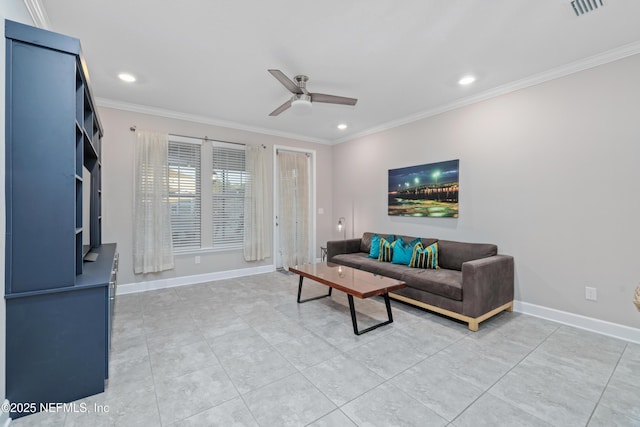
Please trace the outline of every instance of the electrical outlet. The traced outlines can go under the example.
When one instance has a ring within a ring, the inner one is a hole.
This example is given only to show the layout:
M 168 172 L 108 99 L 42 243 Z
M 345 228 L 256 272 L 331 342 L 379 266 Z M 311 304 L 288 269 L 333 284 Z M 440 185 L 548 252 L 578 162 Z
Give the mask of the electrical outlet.
M 585 296 L 587 300 L 593 301 L 597 301 L 597 293 L 596 288 L 592 287 L 585 287 Z
M 195 256 L 195 264 L 200 264 L 201 261 L 201 257 L 199 256 Z

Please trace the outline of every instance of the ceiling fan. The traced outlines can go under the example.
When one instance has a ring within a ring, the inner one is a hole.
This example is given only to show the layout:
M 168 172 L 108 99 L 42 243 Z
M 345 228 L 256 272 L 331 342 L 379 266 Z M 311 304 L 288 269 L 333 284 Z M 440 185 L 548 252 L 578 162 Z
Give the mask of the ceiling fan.
M 293 80 L 289 79 L 282 71 L 275 69 L 269 69 L 268 72 L 272 74 L 283 86 L 293 94 L 291 98 L 284 103 L 268 115 L 272 116 L 276 116 L 291 107 L 310 110 L 311 104 L 315 102 L 345 105 L 355 105 L 358 99 L 317 93 L 311 93 L 306 90 L 306 83 L 309 77 L 305 75 L 296 75 Z

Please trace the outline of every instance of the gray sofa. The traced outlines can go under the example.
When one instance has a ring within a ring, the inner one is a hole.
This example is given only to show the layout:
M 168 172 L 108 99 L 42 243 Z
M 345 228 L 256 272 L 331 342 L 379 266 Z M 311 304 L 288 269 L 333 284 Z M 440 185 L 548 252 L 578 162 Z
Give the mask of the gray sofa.
M 479 323 L 504 310 L 512 311 L 514 294 L 514 261 L 512 256 L 498 254 L 496 244 L 467 243 L 427 238 L 422 238 L 422 243 L 426 247 L 437 241 L 439 269 L 422 269 L 380 261 L 368 257 L 374 233 L 366 232 L 362 238 L 327 242 L 327 262 L 348 266 L 406 282 L 407 287 L 389 294 L 391 298 L 411 304 L 466 322 L 470 330 L 478 331 Z M 398 235 L 408 243 L 416 237 Z M 388 234 L 376 233 L 384 238 Z

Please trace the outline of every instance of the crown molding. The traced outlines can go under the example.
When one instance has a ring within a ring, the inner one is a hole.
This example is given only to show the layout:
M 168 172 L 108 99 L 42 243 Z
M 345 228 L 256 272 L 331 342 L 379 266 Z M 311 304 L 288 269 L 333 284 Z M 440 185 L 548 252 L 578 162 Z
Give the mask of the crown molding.
M 586 58 L 491 89 L 472 96 L 460 99 L 453 102 L 392 121 L 334 140 L 326 140 L 293 133 L 285 132 L 233 122 L 153 107 L 102 98 L 96 98 L 98 106 L 170 118 L 223 127 L 326 145 L 335 145 L 391 129 L 503 95 L 573 74 L 635 55 L 640 53 L 640 41 L 638 41 Z M 25 2 L 32 1 L 36 2 L 40 0 L 25 0 Z
M 336 140 L 333 144 L 337 144 L 360 138 L 424 119 L 446 112 L 493 98 L 563 77 L 635 55 L 640 53 L 640 40 L 593 56 L 589 57 L 540 73 L 497 87 L 463 99 L 393 121 L 388 122 L 380 125 Z
M 26 7 L 34 23 L 37 27 L 49 30 L 50 29 L 50 25 L 46 11 L 45 7 L 40 0 L 23 0 Z
M 96 104 L 100 107 L 108 108 L 162 117 L 187 121 L 202 124 L 210 125 L 263 134 L 290 139 L 326 145 L 331 145 L 332 141 L 287 132 L 283 132 L 271 129 L 246 125 L 234 122 L 221 120 L 154 107 L 118 101 L 110 99 L 96 97 Z

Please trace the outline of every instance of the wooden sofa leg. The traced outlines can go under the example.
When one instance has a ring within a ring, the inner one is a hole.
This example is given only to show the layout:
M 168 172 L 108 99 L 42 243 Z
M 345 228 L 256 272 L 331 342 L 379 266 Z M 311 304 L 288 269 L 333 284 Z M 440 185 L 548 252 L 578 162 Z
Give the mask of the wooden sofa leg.
M 507 312 L 513 312 L 513 303 L 514 302 L 510 303 L 508 307 L 506 309 Z
M 468 322 L 468 326 L 469 330 L 474 331 L 472 332 L 477 332 L 479 327 L 479 322 L 475 319 L 473 319 Z

